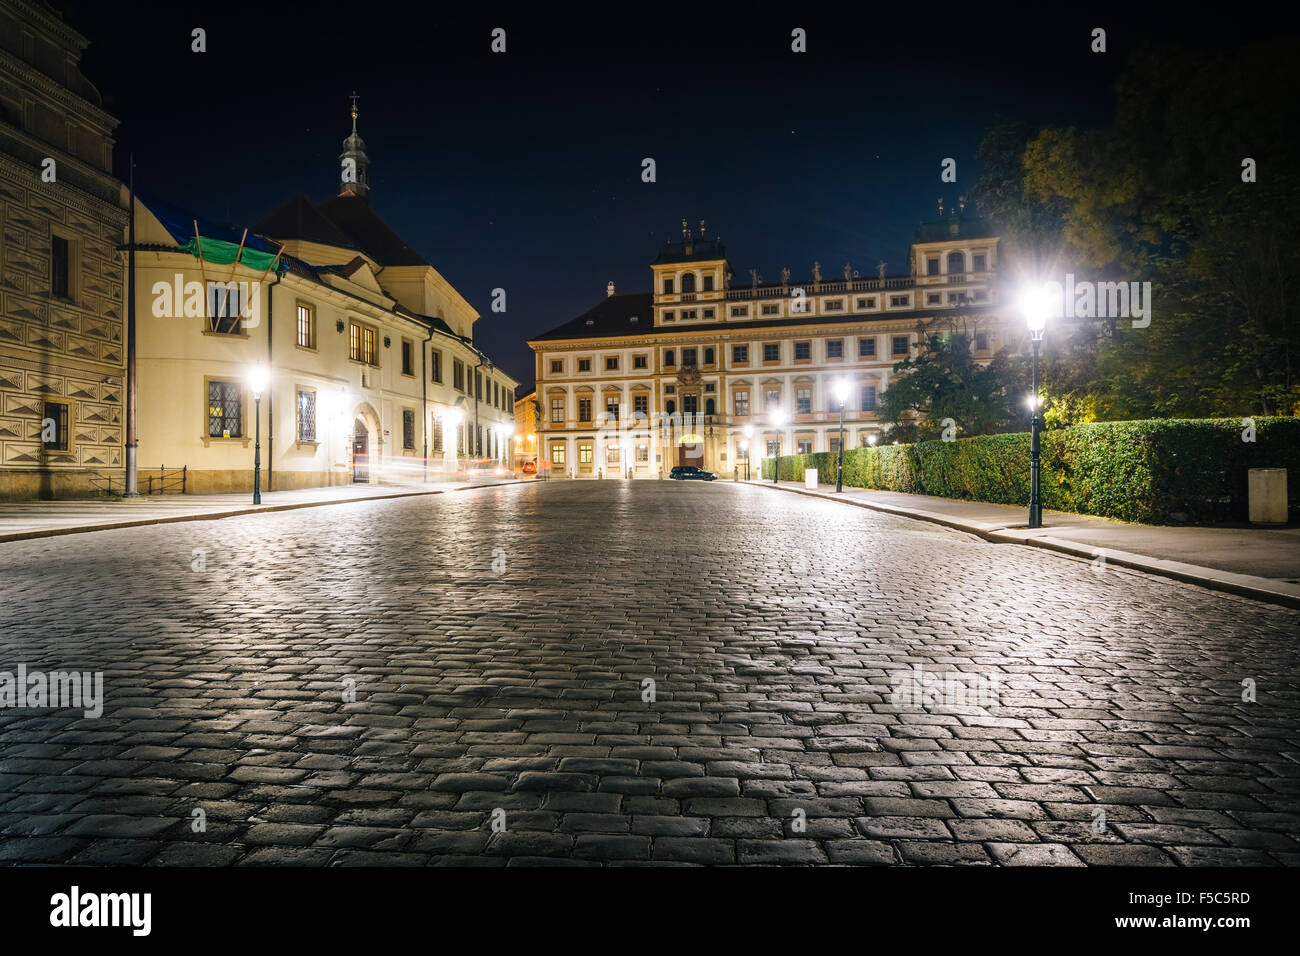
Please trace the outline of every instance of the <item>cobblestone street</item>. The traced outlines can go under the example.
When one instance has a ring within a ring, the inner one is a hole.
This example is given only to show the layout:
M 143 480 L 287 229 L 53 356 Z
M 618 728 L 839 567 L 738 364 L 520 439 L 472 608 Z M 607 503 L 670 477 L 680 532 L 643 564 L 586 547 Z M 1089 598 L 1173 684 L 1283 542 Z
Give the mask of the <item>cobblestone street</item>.
M 98 720 L 73 709 L 0 709 L 0 862 L 92 864 L 994 864 L 1300 864 L 1300 612 L 1016 545 L 999 545 L 924 523 L 748 484 L 598 481 L 537 483 L 0 544 L 0 669 L 104 671 L 105 708 Z M 984 675 L 1001 687 L 998 707 L 890 704 L 891 675 L 921 666 L 923 673 Z

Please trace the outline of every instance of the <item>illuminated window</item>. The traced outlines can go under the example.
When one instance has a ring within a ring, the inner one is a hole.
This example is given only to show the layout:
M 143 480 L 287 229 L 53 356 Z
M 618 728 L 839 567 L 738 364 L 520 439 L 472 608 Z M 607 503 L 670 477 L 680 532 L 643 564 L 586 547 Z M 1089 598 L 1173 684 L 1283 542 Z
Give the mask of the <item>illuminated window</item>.
M 377 331 L 371 327 L 352 322 L 350 326 L 350 359 L 374 366 L 378 365 L 377 356 Z
M 208 436 L 214 438 L 228 437 L 235 438 L 242 438 L 242 392 L 239 383 L 213 380 L 208 382 Z
M 299 304 L 297 308 L 297 346 L 304 348 L 312 349 L 316 348 L 315 320 L 314 311 L 309 305 Z

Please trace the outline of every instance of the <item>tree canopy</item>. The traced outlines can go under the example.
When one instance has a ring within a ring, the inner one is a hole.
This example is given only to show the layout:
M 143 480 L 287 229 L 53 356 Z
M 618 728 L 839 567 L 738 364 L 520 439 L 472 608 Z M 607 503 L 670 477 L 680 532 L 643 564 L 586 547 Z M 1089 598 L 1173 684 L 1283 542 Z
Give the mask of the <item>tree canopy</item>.
M 1116 104 L 1110 124 L 1098 129 L 1003 124 L 989 130 L 978 152 L 985 171 L 972 198 L 1000 230 L 1004 281 L 1061 281 L 1067 272 L 1082 280 L 1152 283 L 1152 322 L 1143 329 L 1122 318 L 1058 320 L 1049 326 L 1043 348 L 1043 377 L 1049 421 L 1300 413 L 1300 324 L 1297 319 L 1300 248 L 1300 140 L 1288 124 L 1300 90 L 1289 44 L 1281 40 L 1231 52 L 1210 53 L 1174 47 L 1148 48 L 1133 55 L 1115 88 Z M 1008 403 L 1023 394 L 1024 366 L 1005 353 L 981 370 L 960 347 L 970 339 L 929 328 L 926 354 L 895 366 L 899 376 L 882 398 L 882 418 L 905 424 L 913 411 L 956 420 L 968 434 L 1014 427 L 1023 413 Z M 938 424 L 925 424 L 919 430 L 939 432 Z

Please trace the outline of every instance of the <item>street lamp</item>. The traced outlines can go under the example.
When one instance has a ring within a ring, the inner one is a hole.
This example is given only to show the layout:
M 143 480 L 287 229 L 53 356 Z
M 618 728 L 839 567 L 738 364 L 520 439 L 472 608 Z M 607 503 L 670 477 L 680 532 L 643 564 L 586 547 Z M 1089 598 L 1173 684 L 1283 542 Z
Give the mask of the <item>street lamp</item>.
M 1028 290 L 1022 297 L 1020 303 L 1033 346 L 1033 363 L 1031 403 L 1031 482 L 1028 526 L 1032 529 L 1041 528 L 1040 449 L 1040 436 L 1041 426 L 1039 390 L 1039 350 L 1048 314 L 1053 304 L 1046 286 Z
M 753 429 L 752 425 L 746 424 L 742 430 L 744 437 L 741 443 L 741 449 L 745 452 L 746 470 L 746 480 L 750 481 L 750 443 L 753 433 Z
M 781 445 L 781 437 L 780 430 L 784 423 L 784 416 L 781 410 L 777 409 L 773 409 L 770 416 L 772 426 L 778 431 L 777 448 L 777 453 L 774 457 L 774 485 L 778 485 L 779 469 L 779 456 Z
M 267 386 L 268 380 L 267 370 L 262 366 L 255 366 L 249 370 L 247 377 L 248 385 L 255 401 L 255 447 L 253 504 L 261 504 L 260 479 L 260 399 Z
M 868 445 L 874 447 L 877 443 L 878 437 L 876 433 L 869 434 L 867 439 Z
M 834 383 L 834 394 L 839 404 L 839 443 L 837 461 L 836 493 L 842 493 L 842 468 L 844 445 L 844 411 L 850 392 L 851 386 L 849 380 L 841 378 Z

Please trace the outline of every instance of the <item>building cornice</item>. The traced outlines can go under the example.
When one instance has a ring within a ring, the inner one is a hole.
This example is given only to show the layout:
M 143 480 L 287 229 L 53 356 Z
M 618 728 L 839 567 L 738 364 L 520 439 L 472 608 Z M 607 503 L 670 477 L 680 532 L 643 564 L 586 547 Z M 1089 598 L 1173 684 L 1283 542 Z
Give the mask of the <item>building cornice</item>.
M 43 3 L 32 3 L 27 0 L 10 0 L 11 4 L 19 9 L 25 22 L 35 23 L 64 40 L 79 54 L 89 46 L 89 40 L 82 34 L 59 17 L 56 12 Z
M 126 225 L 128 216 L 127 210 L 77 187 L 44 182 L 33 168 L 28 167 L 9 156 L 5 156 L 8 162 L 0 163 L 0 175 L 23 188 L 34 190 L 54 203 L 68 206 L 88 215 L 98 218 L 121 219 L 121 225 Z M 80 172 L 90 168 L 66 154 L 61 154 L 54 157 L 59 164 L 67 163 Z M 100 170 L 93 170 L 94 175 L 116 183 L 116 179 Z M 40 142 L 21 136 L 26 140 L 44 147 Z M 4 124 L 6 130 L 14 129 Z
M 15 76 L 23 83 L 32 87 L 72 111 L 81 114 L 91 120 L 96 120 L 108 134 L 119 125 L 119 120 L 103 109 L 36 69 L 30 64 L 5 50 L 0 49 L 0 68 Z

